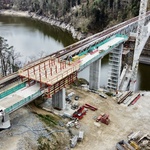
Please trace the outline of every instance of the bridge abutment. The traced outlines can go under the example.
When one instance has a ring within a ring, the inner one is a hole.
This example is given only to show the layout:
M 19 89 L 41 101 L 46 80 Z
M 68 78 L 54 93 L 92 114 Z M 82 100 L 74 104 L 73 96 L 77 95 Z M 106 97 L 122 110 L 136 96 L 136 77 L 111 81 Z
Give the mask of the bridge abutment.
M 52 96 L 52 106 L 57 109 L 61 109 L 59 110 L 65 109 L 66 105 L 65 96 L 65 88 L 62 89 L 56 93 Z
M 91 64 L 90 65 L 90 70 L 89 85 L 90 90 L 91 89 L 98 90 L 100 85 L 100 77 L 101 63 L 101 59 L 99 59 L 97 60 Z
M 6 129 L 10 127 L 10 123 L 9 114 L 5 113 L 4 110 L 5 109 L 0 109 L 0 129 Z

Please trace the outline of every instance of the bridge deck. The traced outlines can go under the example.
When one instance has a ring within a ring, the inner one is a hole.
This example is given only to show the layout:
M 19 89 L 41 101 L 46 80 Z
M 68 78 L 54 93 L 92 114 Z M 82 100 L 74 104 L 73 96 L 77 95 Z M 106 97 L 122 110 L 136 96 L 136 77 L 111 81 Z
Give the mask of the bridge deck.
M 91 55 L 90 54 L 85 57 L 82 59 L 80 60 L 82 60 L 81 65 L 85 64 L 85 63 L 93 58 L 98 55 L 100 54 L 98 53 L 102 53 L 101 52 L 109 50 L 109 48 L 125 40 L 127 40 L 123 37 L 114 37 L 114 38 L 110 40 L 102 45 L 99 46 L 99 44 L 97 45 L 99 52 L 95 53 Z M 106 54 L 104 53 L 103 52 L 104 55 L 103 56 Z
M 92 47 L 90 47 L 90 50 L 94 51 L 92 52 L 94 53 L 89 53 L 83 57 L 82 55 L 80 60 L 81 61 L 80 66 L 80 70 L 84 69 L 86 67 L 96 60 L 100 58 L 102 58 L 109 53 L 116 47 L 120 45 L 119 44 L 123 43 L 123 42 L 127 41 L 128 37 L 124 35 L 117 34 L 117 35 L 111 37 L 107 39 L 102 42 L 99 43 Z M 94 52 L 95 49 L 97 49 L 99 50 Z
M 15 92 L 9 95 L 8 96 L 1 99 L 0 100 L 0 106 L 4 108 L 8 108 L 16 104 L 25 98 L 26 98 L 32 95 L 33 94 L 35 94 L 40 88 L 40 86 L 36 84 L 33 85 L 29 87 L 26 87 Z

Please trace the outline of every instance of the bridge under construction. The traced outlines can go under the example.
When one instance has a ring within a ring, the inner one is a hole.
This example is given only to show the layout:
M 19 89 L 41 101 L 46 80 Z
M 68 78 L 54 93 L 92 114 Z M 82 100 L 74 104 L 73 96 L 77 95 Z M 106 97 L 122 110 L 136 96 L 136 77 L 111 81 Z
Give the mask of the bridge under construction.
M 120 80 L 121 66 L 122 60 L 122 56 L 124 44 L 128 39 L 130 35 L 130 32 L 135 32 L 138 26 L 138 19 L 137 17 L 122 23 L 116 26 L 83 40 L 76 43 L 58 52 L 52 54 L 39 60 L 35 61 L 19 70 L 18 75 L 13 75 L 16 79 L 19 75 L 23 82 L 6 90 L 0 92 L 0 110 L 1 108 L 0 116 L 1 120 L 0 124 L 0 128 L 6 128 L 10 126 L 9 114 L 30 102 L 43 94 L 47 95 L 47 98 L 52 97 L 52 103 L 54 108 L 63 109 L 65 108 L 65 87 L 77 79 L 78 72 L 89 66 L 90 68 L 90 77 L 89 88 L 96 90 L 99 88 L 100 82 L 100 78 L 101 60 L 105 55 L 110 54 L 109 63 L 111 67 L 109 72 L 107 88 L 111 90 L 119 90 L 120 83 L 124 82 Z M 142 44 L 140 45 L 141 49 L 141 52 L 150 34 L 150 22 L 149 24 L 150 16 L 150 12 L 148 12 L 145 20 L 146 20 L 145 32 L 147 32 L 147 34 L 143 40 Z M 5 77 L 4 81 L 0 81 L 2 86 L 8 81 Z M 122 75 L 122 79 L 126 79 L 127 71 L 125 71 L 124 75 Z M 133 78 L 133 69 L 130 75 L 130 79 Z
M 53 97 L 53 107 L 61 109 L 65 109 L 65 93 L 64 88 L 72 82 L 76 80 L 78 71 L 86 67 L 96 60 L 103 57 L 110 52 L 119 45 L 127 41 L 128 37 L 126 36 L 120 35 L 116 35 L 106 40 L 101 43 L 96 44 L 95 47 L 90 48 L 90 50 L 81 54 L 79 58 L 74 59 L 67 61 L 62 60 L 58 58 L 48 57 L 34 63 L 33 63 L 24 69 L 19 70 L 19 75 L 22 79 L 22 83 L 20 83 L 14 87 L 7 90 L 8 91 L 1 92 L 0 97 L 0 105 L 2 110 L 7 114 L 5 118 L 7 120 L 8 120 L 8 116 L 7 115 L 18 109 L 23 106 L 45 93 L 48 97 Z M 94 48 L 96 47 L 97 49 Z

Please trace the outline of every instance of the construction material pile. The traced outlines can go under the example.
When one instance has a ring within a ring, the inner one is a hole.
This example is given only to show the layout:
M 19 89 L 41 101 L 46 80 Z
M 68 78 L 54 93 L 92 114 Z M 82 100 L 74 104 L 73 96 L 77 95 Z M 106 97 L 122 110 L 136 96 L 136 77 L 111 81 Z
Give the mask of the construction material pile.
M 127 136 L 128 140 L 127 141 L 123 140 L 119 141 L 116 145 L 116 149 L 119 150 L 149 150 L 150 148 L 150 135 L 146 133 L 146 134 L 141 133 L 141 131 L 136 131 L 138 132 L 133 132 Z

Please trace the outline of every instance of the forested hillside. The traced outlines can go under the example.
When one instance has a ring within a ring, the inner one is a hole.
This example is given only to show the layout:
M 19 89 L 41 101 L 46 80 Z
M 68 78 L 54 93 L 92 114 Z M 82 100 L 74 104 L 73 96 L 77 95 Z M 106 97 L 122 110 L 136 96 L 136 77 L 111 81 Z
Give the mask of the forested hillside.
M 84 32 L 96 32 L 101 30 L 109 26 L 111 26 L 119 22 L 121 22 L 134 16 L 138 15 L 139 9 L 140 0 L 0 0 L 0 9 L 5 8 L 5 9 L 9 9 L 11 8 L 17 10 L 22 10 L 26 11 L 27 10 L 31 12 L 34 12 L 40 15 L 48 16 L 54 18 L 56 18 L 62 21 L 67 23 L 71 23 L 77 30 Z M 150 9 L 150 3 L 149 1 L 148 6 Z

